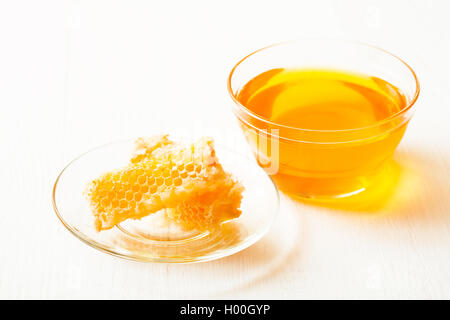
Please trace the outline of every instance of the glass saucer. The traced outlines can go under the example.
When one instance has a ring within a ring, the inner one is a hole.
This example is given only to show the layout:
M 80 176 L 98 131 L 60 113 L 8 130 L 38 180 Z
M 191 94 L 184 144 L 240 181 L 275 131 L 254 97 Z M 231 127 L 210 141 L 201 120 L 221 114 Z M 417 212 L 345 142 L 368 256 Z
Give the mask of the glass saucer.
M 99 250 L 123 258 L 145 262 L 188 263 L 212 260 L 228 256 L 244 249 L 258 241 L 270 228 L 278 211 L 279 205 L 279 197 L 278 192 L 271 179 L 251 156 L 246 156 L 228 147 L 215 146 L 217 155 L 225 170 L 232 173 L 245 187 L 241 207 L 242 213 L 239 218 L 221 224 L 214 229 L 203 232 L 182 229 L 168 219 L 163 211 L 151 215 L 139 220 L 128 220 L 109 230 L 99 232 L 95 230 L 91 210 L 84 194 L 88 182 L 107 171 L 123 167 L 127 163 L 134 148 L 134 140 L 127 140 L 98 147 L 79 156 L 70 162 L 57 177 L 53 190 L 53 206 L 58 217 L 67 229 L 82 241 Z

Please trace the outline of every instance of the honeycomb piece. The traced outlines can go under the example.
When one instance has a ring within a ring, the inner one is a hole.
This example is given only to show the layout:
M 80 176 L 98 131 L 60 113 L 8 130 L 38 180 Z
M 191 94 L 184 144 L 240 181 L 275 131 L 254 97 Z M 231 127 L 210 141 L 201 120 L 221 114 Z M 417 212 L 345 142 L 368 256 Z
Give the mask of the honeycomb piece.
M 241 213 L 239 209 L 242 196 L 243 186 L 229 174 L 225 172 L 219 163 L 214 151 L 212 138 L 204 138 L 187 146 L 170 141 L 166 135 L 147 138 L 139 138 L 136 142 L 136 150 L 132 157 L 128 166 L 122 169 L 107 173 L 92 181 L 88 186 L 86 194 L 92 208 L 95 219 L 95 227 L 98 231 L 108 229 L 129 218 L 138 219 L 163 209 L 168 209 L 168 216 L 185 227 L 190 228 L 204 229 L 226 220 L 238 217 Z

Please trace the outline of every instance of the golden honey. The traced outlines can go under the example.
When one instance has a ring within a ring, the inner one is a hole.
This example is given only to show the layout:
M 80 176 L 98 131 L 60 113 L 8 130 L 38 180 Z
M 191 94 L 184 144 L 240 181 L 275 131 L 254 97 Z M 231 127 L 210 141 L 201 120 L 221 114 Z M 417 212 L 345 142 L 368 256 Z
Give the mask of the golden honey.
M 247 110 L 238 114 L 242 127 L 247 138 L 263 164 L 271 167 L 273 178 L 279 188 L 291 194 L 308 197 L 333 197 L 354 194 L 367 188 L 384 162 L 389 159 L 403 136 L 407 122 L 405 118 L 393 117 L 408 105 L 403 93 L 393 85 L 382 79 L 373 76 L 333 70 L 293 69 L 278 68 L 266 71 L 253 78 L 235 93 L 235 99 Z

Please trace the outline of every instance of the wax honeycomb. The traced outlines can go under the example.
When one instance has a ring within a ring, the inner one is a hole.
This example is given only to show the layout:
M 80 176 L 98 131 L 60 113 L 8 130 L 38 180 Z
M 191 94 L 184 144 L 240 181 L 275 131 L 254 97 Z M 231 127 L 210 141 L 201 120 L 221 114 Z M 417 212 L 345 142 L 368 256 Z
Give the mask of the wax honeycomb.
M 216 157 L 212 139 L 204 138 L 194 143 L 186 145 L 173 142 L 165 135 L 148 138 L 141 138 L 136 141 L 136 150 L 131 159 L 129 165 L 122 169 L 106 173 L 89 183 L 86 194 L 92 208 L 95 220 L 95 228 L 99 231 L 111 228 L 127 219 L 138 219 L 161 210 L 165 209 L 167 216 L 186 228 L 207 229 L 219 223 L 239 216 L 243 187 L 233 176 L 223 170 Z

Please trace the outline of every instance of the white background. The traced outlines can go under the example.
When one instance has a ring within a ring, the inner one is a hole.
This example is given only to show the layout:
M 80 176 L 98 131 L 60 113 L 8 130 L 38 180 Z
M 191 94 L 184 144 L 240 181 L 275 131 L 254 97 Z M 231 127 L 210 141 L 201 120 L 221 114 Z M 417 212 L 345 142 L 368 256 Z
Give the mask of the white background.
M 37 1 L 1 0 L 0 8 L 0 298 L 278 298 L 450 298 L 450 25 L 448 1 L 230 1 Z M 283 198 L 277 223 L 268 235 L 251 248 L 222 260 L 194 265 L 142 264 L 109 256 L 84 245 L 64 228 L 54 214 L 51 204 L 51 190 L 57 174 L 69 160 L 91 147 L 121 138 L 145 135 L 150 124 L 159 123 L 163 129 L 186 125 L 187 119 L 196 119 L 197 124 L 236 131 L 225 80 L 234 63 L 248 53 L 265 45 L 282 40 L 322 36 L 353 39 L 378 45 L 402 57 L 416 69 L 422 86 L 416 113 L 395 156 L 403 171 L 392 199 L 372 210 L 354 212 L 307 205 Z

